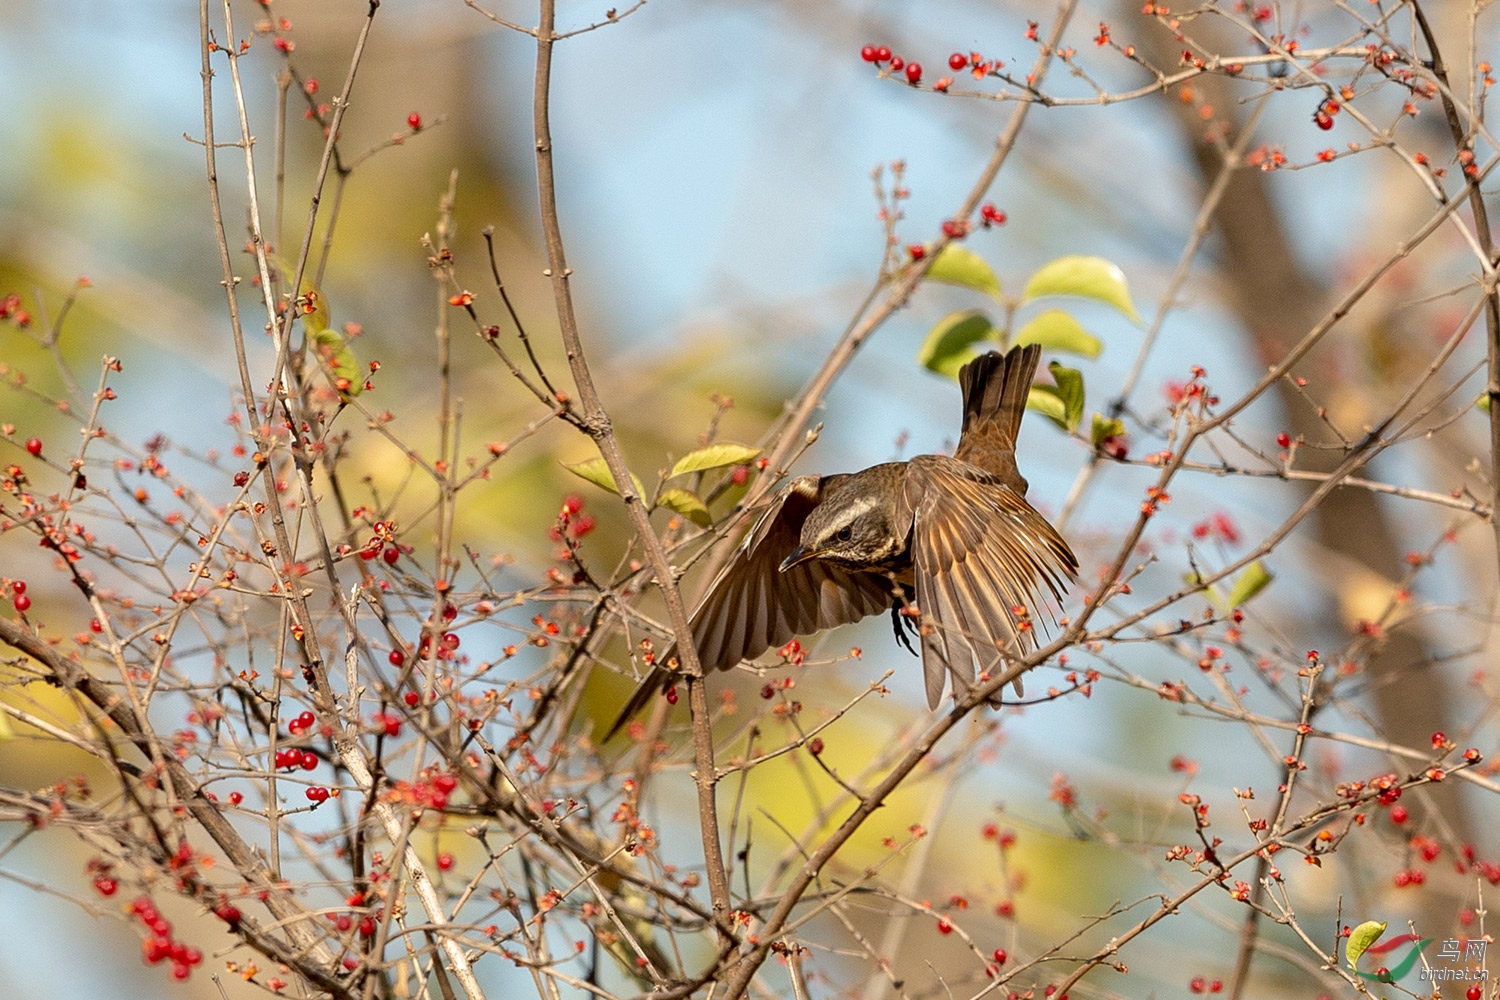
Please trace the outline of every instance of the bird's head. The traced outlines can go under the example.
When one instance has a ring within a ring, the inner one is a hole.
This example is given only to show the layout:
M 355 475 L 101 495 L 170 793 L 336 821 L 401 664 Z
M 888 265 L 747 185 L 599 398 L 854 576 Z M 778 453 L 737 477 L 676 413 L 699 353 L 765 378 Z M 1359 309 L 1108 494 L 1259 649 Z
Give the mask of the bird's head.
M 896 524 L 897 507 L 901 494 L 904 465 L 893 463 L 872 468 L 850 476 L 810 512 L 802 526 L 798 546 L 778 567 L 783 572 L 810 559 L 823 559 L 853 568 L 873 568 L 887 565 L 906 549 L 910 525 L 903 529 Z

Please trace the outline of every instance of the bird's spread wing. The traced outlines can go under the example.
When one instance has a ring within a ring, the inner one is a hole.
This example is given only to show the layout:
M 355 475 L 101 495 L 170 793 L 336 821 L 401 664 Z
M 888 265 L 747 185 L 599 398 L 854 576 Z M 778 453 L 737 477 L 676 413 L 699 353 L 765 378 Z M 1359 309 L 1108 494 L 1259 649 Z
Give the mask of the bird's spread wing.
M 815 558 L 779 573 L 778 566 L 798 545 L 803 522 L 828 489 L 844 476 L 801 476 L 789 482 L 771 498 L 725 568 L 717 576 L 689 620 L 703 670 L 727 670 L 791 639 L 855 621 L 892 607 L 892 584 L 881 574 L 847 570 Z M 608 733 L 612 735 L 675 675 L 664 666 L 658 666 L 640 685 Z M 664 665 L 677 654 L 674 643 L 658 660 Z
M 803 523 L 837 477 L 801 476 L 779 491 L 692 615 L 693 632 L 703 669 L 726 669 L 797 637 L 845 624 L 888 609 L 893 600 L 891 583 L 881 574 L 849 570 L 817 558 L 778 573 L 779 564 L 797 548 Z
M 1024 623 L 1036 621 L 1043 586 L 1057 602 L 1079 565 L 1067 542 L 1018 494 L 989 474 L 964 462 L 941 456 L 919 456 L 911 461 L 903 498 L 913 524 L 911 544 L 918 606 L 922 613 L 924 669 L 929 706 L 937 707 L 947 675 L 952 674 L 956 689 L 973 684 L 976 669 L 994 674 L 1003 667 L 1002 653 L 1017 658 L 1037 648 L 1034 628 Z

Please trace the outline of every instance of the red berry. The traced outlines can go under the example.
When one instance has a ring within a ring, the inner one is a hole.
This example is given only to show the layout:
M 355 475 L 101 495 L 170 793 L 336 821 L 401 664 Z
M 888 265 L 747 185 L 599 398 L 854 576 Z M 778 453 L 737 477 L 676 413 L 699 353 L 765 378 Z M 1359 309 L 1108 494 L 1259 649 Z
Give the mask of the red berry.
M 953 928 L 950 922 L 945 918 L 939 918 L 937 928 L 940 934 L 946 935 L 951 934 Z
M 32 603 L 30 598 L 23 594 L 18 594 L 13 601 L 16 611 L 23 613 L 29 609 Z
M 809 751 L 814 755 L 820 755 L 824 749 L 824 744 L 821 737 L 815 737 L 808 743 Z
M 1390 810 L 1389 815 L 1392 822 L 1398 824 L 1403 824 L 1409 819 L 1409 811 L 1405 806 L 1395 805 Z
M 448 852 L 443 852 L 438 855 L 436 859 L 437 867 L 442 871 L 447 871 L 453 868 L 455 861 L 454 856 Z
M 1005 212 L 999 210 L 991 203 L 985 203 L 981 208 L 980 212 L 985 225 L 1002 225 L 1006 222 L 1008 217 Z
M 241 910 L 231 904 L 226 902 L 218 905 L 214 912 L 217 917 L 222 920 L 232 928 L 237 926 L 240 922 L 242 918 Z
M 392 546 L 385 549 L 381 556 L 388 565 L 394 565 L 399 561 L 400 553 L 396 547 Z
M 951 70 L 956 71 L 960 71 L 967 67 L 969 61 L 966 54 L 955 52 L 949 56 L 948 64 Z
M 1432 745 L 1436 748 L 1441 748 L 1446 744 L 1447 740 L 1445 733 L 1441 731 L 1433 732 L 1431 739 Z
M 866 45 L 861 50 L 861 57 L 863 61 L 872 63 L 876 61 L 877 49 L 871 45 Z
M 91 631 L 97 634 L 103 632 L 103 627 L 99 620 L 93 619 L 90 623 L 90 627 Z
M 1207 988 L 1207 983 L 1204 977 L 1199 976 L 1191 979 L 1189 985 L 1190 992 L 1197 994 L 1203 993 Z
M 231 804 L 237 806 L 241 804 L 243 800 L 243 794 L 237 791 L 229 793 L 229 800 Z
M 416 708 L 420 702 L 420 695 L 414 691 L 408 691 L 403 696 L 404 702 L 410 707 Z
M 1218 980 L 1213 980 L 1209 986 L 1209 993 L 1218 993 L 1222 991 L 1223 987 L 1222 981 Z
M 1279 447 L 1283 448 L 1287 448 L 1291 445 L 1291 440 L 1288 433 L 1282 432 L 1277 435 L 1276 441 Z
M 1317 127 L 1321 130 L 1330 130 L 1333 126 L 1333 118 L 1321 109 L 1314 114 L 1314 121 Z
M 25 441 L 25 447 L 28 453 L 34 457 L 40 457 L 43 449 L 43 443 L 39 438 L 33 437 Z
M 107 876 L 99 876 L 94 881 L 93 885 L 97 892 L 106 897 L 112 896 L 118 891 L 118 884 L 115 879 Z
M 399 649 L 393 649 L 387 657 L 392 666 L 401 667 L 404 663 L 405 659 L 405 655 L 403 651 Z
M 25 581 L 17 580 L 12 583 L 12 590 L 14 594 L 19 595 L 25 594 L 27 590 L 27 585 Z
M 891 56 L 889 63 L 889 70 L 892 72 L 897 72 L 901 70 L 905 64 L 901 56 Z
M 432 783 L 434 787 L 445 794 L 453 792 L 456 788 L 458 783 L 457 779 L 453 774 L 447 773 L 441 773 L 434 777 Z
M 1466 1000 L 1481 1000 L 1483 993 L 1482 988 L 1477 984 L 1469 987 L 1466 991 L 1465 996 Z
M 315 803 L 320 803 L 326 801 L 329 797 L 329 790 L 322 786 L 311 786 L 306 790 L 305 795 L 309 800 Z
M 142 944 L 144 961 L 150 964 L 158 964 L 170 955 L 171 947 L 171 941 L 163 937 L 154 936 L 145 939 Z
M 369 938 L 374 936 L 376 928 L 374 919 L 368 915 L 359 920 L 358 931 L 362 937 Z
M 924 258 L 926 254 L 926 248 L 920 244 L 911 244 L 906 248 L 908 254 L 912 260 L 920 260 Z
M 996 965 L 1003 966 L 1008 959 L 1008 953 L 1002 948 L 996 948 L 992 954 L 992 958 Z
M 295 721 L 299 729 L 304 730 L 308 730 L 312 728 L 316 721 L 315 715 L 310 711 L 305 710 L 297 716 Z
M 319 762 L 317 756 L 310 751 L 303 751 L 300 756 L 299 763 L 303 770 L 315 770 Z
M 909 83 L 915 84 L 920 81 L 922 74 L 922 68 L 920 64 L 915 62 L 905 65 L 905 74 Z
M 665 692 L 665 697 L 669 704 L 674 705 L 678 703 L 678 694 L 676 686 L 674 685 L 667 688 Z
M 892 54 L 890 49 L 885 46 L 878 46 L 875 51 L 875 62 L 885 62 L 892 59 Z
M 416 112 L 412 112 L 407 119 L 408 126 L 414 131 L 418 131 L 422 126 L 422 120 L 420 114 Z

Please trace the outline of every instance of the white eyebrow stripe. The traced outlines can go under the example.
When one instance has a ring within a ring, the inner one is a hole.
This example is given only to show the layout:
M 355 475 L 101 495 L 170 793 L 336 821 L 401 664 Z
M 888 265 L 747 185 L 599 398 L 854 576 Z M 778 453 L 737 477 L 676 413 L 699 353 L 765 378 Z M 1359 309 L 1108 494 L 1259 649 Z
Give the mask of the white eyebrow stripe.
M 841 526 L 851 525 L 880 505 L 877 497 L 866 495 L 855 498 L 854 502 L 844 507 L 841 512 L 844 516 L 829 527 L 835 530 Z

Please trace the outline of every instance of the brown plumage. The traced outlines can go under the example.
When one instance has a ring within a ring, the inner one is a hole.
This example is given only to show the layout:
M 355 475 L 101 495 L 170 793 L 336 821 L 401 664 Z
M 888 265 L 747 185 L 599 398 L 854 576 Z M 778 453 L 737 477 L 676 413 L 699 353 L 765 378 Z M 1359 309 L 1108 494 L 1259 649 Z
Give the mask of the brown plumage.
M 1041 348 L 1033 345 L 978 357 L 960 369 L 964 420 L 955 456 L 925 455 L 848 474 L 797 477 L 772 496 L 726 567 L 713 582 L 689 621 L 704 670 L 725 670 L 789 640 L 913 603 L 918 609 L 928 705 L 936 708 L 950 674 L 956 691 L 967 690 L 979 671 L 994 675 L 1004 669 L 1004 657 L 1021 657 L 1037 648 L 1034 628 L 1024 626 L 1043 588 L 1058 602 L 1079 565 L 1067 542 L 1023 499 L 1028 486 L 1015 464 L 1015 441 Z M 609 731 L 611 736 L 657 692 L 675 680 L 675 672 L 658 665 L 639 687 Z M 662 655 L 662 664 L 674 660 L 675 646 Z

